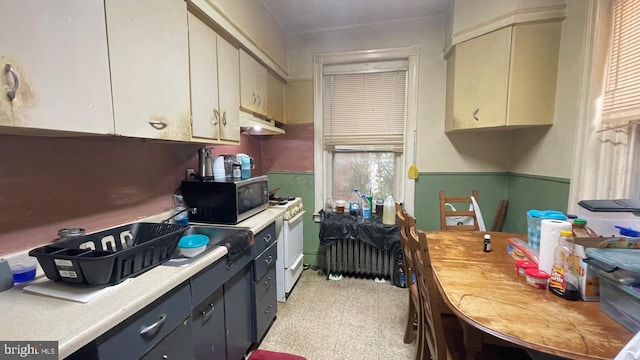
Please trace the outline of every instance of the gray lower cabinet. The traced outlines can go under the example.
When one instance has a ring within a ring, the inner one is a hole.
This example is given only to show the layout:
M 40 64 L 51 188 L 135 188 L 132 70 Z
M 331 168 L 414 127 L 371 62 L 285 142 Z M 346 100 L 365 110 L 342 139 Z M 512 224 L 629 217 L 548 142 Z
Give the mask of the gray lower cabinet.
M 141 360 L 183 360 L 194 359 L 194 350 L 192 344 L 192 322 L 191 318 L 187 318 L 165 338 L 147 353 Z M 216 359 L 215 357 L 210 359 Z
M 188 330 L 190 336 L 190 324 L 186 325 L 182 323 L 191 315 L 191 299 L 188 283 L 179 286 L 158 300 L 128 319 L 96 340 L 98 359 L 136 359 L 141 358 L 147 353 L 155 352 L 155 347 L 161 346 L 158 351 L 163 352 L 166 347 L 165 341 L 174 344 L 179 344 L 180 350 L 193 353 L 193 346 L 189 335 L 188 342 L 177 343 L 170 334 L 175 330 L 180 329 L 179 336 L 183 338 Z M 191 359 L 192 357 L 177 357 L 175 358 Z
M 254 266 L 254 299 L 255 315 L 253 333 L 253 339 L 254 343 L 258 343 L 264 336 L 267 330 L 276 317 L 277 307 L 276 274 L 277 244 L 276 245 L 275 223 L 273 223 L 260 232 L 255 237 L 256 244 L 254 251 L 256 256 Z
M 225 312 L 226 337 L 227 349 L 227 360 L 242 360 L 252 343 L 253 325 L 253 313 L 252 308 L 253 298 L 252 265 L 246 266 L 228 282 L 224 286 Z
M 220 287 L 198 306 L 193 310 L 193 338 L 195 355 L 195 359 L 226 359 L 225 312 L 224 306 L 223 287 Z

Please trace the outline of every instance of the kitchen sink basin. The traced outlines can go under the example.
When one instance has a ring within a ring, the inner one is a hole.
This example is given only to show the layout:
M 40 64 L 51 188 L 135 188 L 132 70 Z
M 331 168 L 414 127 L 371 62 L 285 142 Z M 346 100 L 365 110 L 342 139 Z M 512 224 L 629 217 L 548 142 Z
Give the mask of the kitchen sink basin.
M 203 256 L 211 250 L 224 243 L 224 240 L 230 235 L 239 230 L 243 229 L 248 230 L 248 228 L 235 226 L 225 225 L 192 224 L 191 224 L 190 223 L 190 228 L 185 231 L 183 236 L 195 234 L 201 234 L 206 236 L 210 239 L 206 249 L 201 253 L 191 258 L 188 258 L 181 255 L 177 248 L 171 259 L 162 264 L 166 266 L 181 266 L 190 264 L 193 261 Z

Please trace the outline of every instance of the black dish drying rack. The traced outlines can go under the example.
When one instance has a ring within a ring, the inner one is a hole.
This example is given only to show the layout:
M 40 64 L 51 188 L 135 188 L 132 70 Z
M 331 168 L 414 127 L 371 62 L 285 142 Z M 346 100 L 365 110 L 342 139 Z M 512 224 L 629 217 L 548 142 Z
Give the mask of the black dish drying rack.
M 88 235 L 74 237 L 30 250 L 29 255 L 37 258 L 46 276 L 51 280 L 84 285 L 104 285 L 118 283 L 130 277 L 138 275 L 170 259 L 173 255 L 180 239 L 189 226 L 163 223 L 134 223 Z

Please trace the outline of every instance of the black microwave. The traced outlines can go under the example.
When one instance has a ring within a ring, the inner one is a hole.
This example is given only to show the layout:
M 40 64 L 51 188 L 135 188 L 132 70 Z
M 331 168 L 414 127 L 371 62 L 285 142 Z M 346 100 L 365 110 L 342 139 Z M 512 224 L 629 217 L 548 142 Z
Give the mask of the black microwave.
M 188 207 L 197 209 L 195 213 L 189 215 L 190 221 L 207 223 L 224 224 L 236 224 L 268 208 L 269 196 L 267 176 L 259 176 L 243 180 L 223 180 L 207 181 L 193 180 L 183 181 L 181 185 L 181 193 Z

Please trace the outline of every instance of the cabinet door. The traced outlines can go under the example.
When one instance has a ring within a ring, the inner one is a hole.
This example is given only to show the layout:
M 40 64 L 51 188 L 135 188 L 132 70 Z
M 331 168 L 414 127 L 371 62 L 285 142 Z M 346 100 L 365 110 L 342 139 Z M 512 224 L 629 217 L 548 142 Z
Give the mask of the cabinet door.
M 186 3 L 182 0 L 140 0 L 136 1 L 116 0 L 106 0 L 105 3 L 112 85 L 115 130 L 118 135 L 146 138 L 187 141 L 191 138 L 189 87 L 188 32 Z
M 240 84 L 240 103 L 241 107 L 249 111 L 258 112 L 258 96 L 256 88 L 256 72 L 258 63 L 248 54 L 244 50 L 239 50 Z
M 224 302 L 223 293 L 223 287 L 221 287 L 194 309 L 193 316 L 193 337 L 196 360 L 213 359 L 226 359 L 225 334 Z
M 285 117 L 284 112 L 284 84 L 280 80 L 270 73 L 268 73 L 267 83 L 268 87 L 267 94 L 268 94 L 267 103 L 267 117 L 275 120 L 280 122 L 284 122 Z
M 218 88 L 217 43 L 217 35 L 213 30 L 194 15 L 188 12 L 189 36 L 191 100 L 192 132 L 193 137 L 217 140 L 219 136 L 219 126 L 221 114 L 218 104 Z
M 242 359 L 252 343 L 253 323 L 253 296 L 252 289 L 253 285 L 252 276 L 252 266 L 246 266 L 230 279 L 224 286 L 225 318 L 227 337 L 227 359 Z
M 254 60 L 254 64 L 256 67 L 255 73 L 256 75 L 255 85 L 257 95 L 258 93 L 257 112 L 267 117 L 268 95 L 268 73 L 266 68 Z
M 452 125 L 453 129 L 468 129 L 501 126 L 505 125 L 511 41 L 511 28 L 508 27 L 456 45 L 455 52 L 455 71 L 453 83 Z
M 220 36 L 217 37 L 218 52 L 218 65 L 219 107 L 221 116 L 220 135 L 220 139 L 223 140 L 239 142 L 240 138 L 239 115 L 240 102 L 239 77 L 239 65 L 238 50 Z
M 112 134 L 114 129 L 111 105 L 111 89 L 109 81 L 109 68 L 103 2 L 98 0 L 53 2 L 49 1 L 2 0 L 0 4 L 0 73 L 0 126 L 16 128 L 46 129 L 99 134 Z M 14 99 L 10 101 L 7 94 L 15 85 L 14 77 L 5 72 L 5 64 L 10 64 L 17 74 L 19 83 Z

